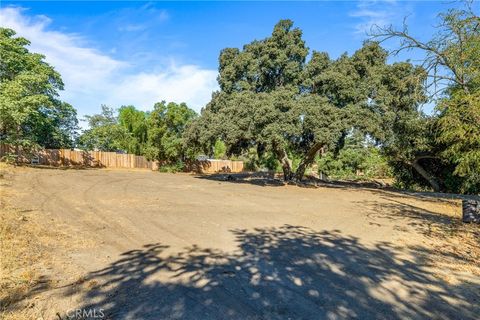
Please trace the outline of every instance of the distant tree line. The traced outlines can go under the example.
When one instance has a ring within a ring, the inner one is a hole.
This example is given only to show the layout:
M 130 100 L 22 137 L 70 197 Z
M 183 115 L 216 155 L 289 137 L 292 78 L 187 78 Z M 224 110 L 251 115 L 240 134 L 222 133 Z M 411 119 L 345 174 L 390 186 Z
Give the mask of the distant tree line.
M 218 81 L 220 86 L 199 116 L 185 104 L 159 102 L 149 111 L 141 111 L 132 106 L 123 106 L 116 110 L 103 105 L 101 113 L 85 117 L 90 127 L 79 134 L 75 108 L 58 99 L 58 90 L 64 89 L 61 77 L 39 54 L 31 53 L 25 47 L 30 43 L 10 29 L 0 29 L 0 129 L 2 141 L 23 147 L 36 145 L 51 148 L 75 146 L 89 150 L 122 151 L 161 161 L 164 166 L 180 170 L 185 162 L 201 154 L 218 158 L 233 157 L 243 159 L 250 170 L 266 169 L 282 171 L 284 180 L 302 180 L 306 173 L 313 170 L 335 177 L 353 177 L 359 172 L 368 177 L 392 175 L 401 188 L 426 188 L 441 191 L 479 194 L 480 190 L 480 19 L 467 4 L 464 9 L 453 9 L 439 16 L 441 22 L 435 35 L 424 43 L 409 33 L 407 28 L 377 27 L 372 30 L 371 39 L 351 55 L 344 54 L 334 60 L 325 52 L 309 51 L 302 37 L 302 31 L 289 20 L 282 20 L 275 25 L 271 36 L 244 45 L 242 49 L 226 48 L 220 52 Z M 387 57 L 408 50 L 418 50 L 424 53 L 423 64 L 415 65 L 408 61 L 389 63 Z M 396 40 L 399 48 L 389 53 L 381 47 L 382 42 Z M 421 109 L 428 102 L 435 104 L 434 113 L 426 114 Z
M 177 104 L 172 102 L 168 103 L 164 101 L 155 104 L 152 111 L 144 111 L 138 110 L 133 106 L 123 106 L 118 109 L 118 112 L 102 104 L 102 113 L 86 117 L 89 127 L 78 139 L 78 147 L 88 150 L 115 151 L 122 151 L 145 156 L 150 160 L 157 160 L 161 162 L 163 168 L 167 170 L 181 170 L 186 160 L 194 158 L 195 154 L 190 154 L 183 139 L 183 133 L 188 123 L 198 115 L 184 103 Z

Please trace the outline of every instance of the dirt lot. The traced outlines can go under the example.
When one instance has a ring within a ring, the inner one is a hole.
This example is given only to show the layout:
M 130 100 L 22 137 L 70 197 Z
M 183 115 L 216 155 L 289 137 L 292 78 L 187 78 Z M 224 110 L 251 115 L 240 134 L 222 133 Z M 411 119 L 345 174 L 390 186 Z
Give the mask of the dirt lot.
M 16 257 L 19 267 L 9 267 L 4 262 L 3 314 L 5 318 L 62 319 L 98 318 L 111 319 L 259 319 L 298 318 L 311 319 L 376 318 L 393 319 L 416 318 L 475 319 L 480 313 L 480 232 L 478 226 L 459 224 L 460 202 L 372 189 L 345 187 L 304 188 L 296 186 L 261 185 L 255 181 L 224 181 L 184 174 L 164 174 L 147 171 L 66 170 L 20 168 L 12 171 L 1 186 L 4 231 L 3 259 Z M 21 279 L 27 284 L 20 291 L 13 281 L 7 279 Z

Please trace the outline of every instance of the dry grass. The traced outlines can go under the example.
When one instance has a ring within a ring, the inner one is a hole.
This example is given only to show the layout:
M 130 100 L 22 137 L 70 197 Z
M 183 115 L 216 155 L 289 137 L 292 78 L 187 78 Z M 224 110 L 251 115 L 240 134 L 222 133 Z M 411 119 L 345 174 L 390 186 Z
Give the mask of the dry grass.
M 0 318 L 5 319 L 26 319 L 31 318 L 26 310 L 27 305 L 22 304 L 24 299 L 49 286 L 49 281 L 40 275 L 38 268 L 38 262 L 47 258 L 46 255 L 47 250 L 43 247 L 38 237 L 43 231 L 30 220 L 31 213 L 18 210 L 5 202 L 11 196 L 9 188 L 10 178 L 12 174 L 12 169 L 7 165 L 0 163 L 0 190 L 1 194 L 0 215 Z
M 417 234 L 423 235 L 422 248 L 428 248 L 430 253 L 425 258 L 428 265 L 443 272 L 458 271 L 473 275 L 480 275 L 480 228 L 478 224 L 470 224 L 461 222 L 462 214 L 461 199 L 424 199 L 413 196 L 400 195 L 388 192 L 388 197 L 394 201 L 396 205 L 378 204 L 373 205 L 374 211 L 368 215 L 377 219 L 397 221 L 407 220 L 409 222 L 396 230 L 402 230 L 406 239 L 407 246 L 415 252 L 418 247 L 418 240 L 413 244 L 409 244 L 410 236 Z
M 2 262 L 0 268 L 1 272 L 0 283 L 0 298 L 2 310 L 20 299 L 39 283 L 40 277 L 35 269 L 35 265 L 40 259 L 44 258 L 45 252 L 38 241 L 35 228 L 29 223 L 28 218 L 19 211 L 12 208 L 2 207 L 0 214 L 0 236 L 2 240 L 0 250 L 1 254 L 0 259 Z
M 439 269 L 460 271 L 475 275 L 480 276 L 480 229 L 478 225 L 474 224 L 467 224 L 463 223 L 459 220 L 455 220 L 448 228 L 433 228 L 429 237 L 429 241 L 435 255 L 429 258 L 431 264 Z
M 85 248 L 89 242 L 83 239 L 74 239 L 68 227 L 52 220 L 45 221 L 40 211 L 36 210 L 20 210 L 16 204 L 18 194 L 10 188 L 15 168 L 0 162 L 0 319 L 10 320 L 25 319 L 38 319 L 39 312 L 35 309 L 36 299 L 42 293 L 62 285 L 60 279 L 68 284 L 75 275 L 73 268 L 65 265 L 68 260 L 61 249 L 68 248 L 67 251 L 77 248 Z
M 478 224 L 474 224 L 462 223 L 461 218 L 462 214 L 461 201 L 458 200 L 454 201 L 446 201 L 442 204 L 436 205 L 441 207 L 441 211 L 449 218 L 449 224 L 430 224 L 428 232 L 426 233 L 427 239 L 426 245 L 432 249 L 433 254 L 430 258 L 430 263 L 438 269 L 447 270 L 455 270 L 464 272 L 475 275 L 480 275 L 480 229 Z

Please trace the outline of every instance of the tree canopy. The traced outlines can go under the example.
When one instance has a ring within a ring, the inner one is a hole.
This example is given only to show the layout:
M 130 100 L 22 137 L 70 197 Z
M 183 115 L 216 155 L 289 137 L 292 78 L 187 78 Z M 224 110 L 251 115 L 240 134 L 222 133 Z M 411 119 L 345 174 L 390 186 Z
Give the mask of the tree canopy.
M 345 54 L 335 60 L 330 59 L 327 53 L 313 51 L 310 61 L 305 61 L 309 52 L 302 38 L 302 32 L 289 20 L 282 20 L 275 26 L 271 37 L 246 44 L 242 50 L 230 48 L 222 50 L 219 60 L 219 77 L 220 91 L 215 93 L 199 119 L 193 123 L 187 132 L 188 141 L 209 153 L 217 138 L 225 142 L 228 154 L 239 154 L 254 147 L 259 154 L 268 151 L 273 153 L 282 166 L 285 180 L 295 179 L 301 180 L 307 167 L 311 165 L 320 151 L 334 150 L 341 145 L 349 130 L 357 128 L 383 142 L 387 139 L 386 128 L 390 128 L 389 119 L 395 119 L 394 114 L 402 109 L 416 112 L 418 104 L 425 99 L 415 81 L 422 75 L 421 70 L 408 63 L 390 65 L 386 63 L 387 52 L 375 42 L 366 42 L 363 47 L 351 56 Z M 297 156 L 301 159 L 293 169 L 292 156 Z
M 32 53 L 26 48 L 30 43 L 27 39 L 20 37 L 15 37 L 15 31 L 5 28 L 0 28 L 0 132 L 2 141 L 14 144 L 16 146 L 31 147 L 37 145 L 53 148 L 73 146 L 74 133 L 77 127 L 76 111 L 72 106 L 58 99 L 58 91 L 63 89 L 63 84 L 60 74 L 44 60 L 44 56 L 36 53 Z
M 439 15 L 440 24 L 437 28 L 437 32 L 429 41 L 423 41 L 409 32 L 406 23 L 403 29 L 399 30 L 391 26 L 383 28 L 377 27 L 371 36 L 381 41 L 398 40 L 398 48 L 391 53 L 396 54 L 403 51 L 416 50 L 424 54 L 422 65 L 426 72 L 428 77 L 424 84 L 431 94 L 432 101 L 436 103 L 436 114 L 428 119 L 427 123 L 417 125 L 417 129 L 411 133 L 423 141 L 417 148 L 417 152 L 423 152 L 423 161 L 427 161 L 431 169 L 428 173 L 433 180 L 436 175 L 442 183 L 429 181 L 434 189 L 458 192 L 467 192 L 476 193 L 480 192 L 480 18 L 467 3 L 463 9 L 452 9 Z

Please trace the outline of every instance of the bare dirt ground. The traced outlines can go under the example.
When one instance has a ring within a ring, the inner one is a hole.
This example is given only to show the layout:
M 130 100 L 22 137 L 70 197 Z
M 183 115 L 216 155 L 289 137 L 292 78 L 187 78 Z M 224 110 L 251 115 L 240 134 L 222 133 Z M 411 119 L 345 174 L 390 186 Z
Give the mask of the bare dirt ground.
M 108 170 L 68 170 L 17 168 L 5 177 L 2 186 L 2 239 L 3 275 L 1 302 L 4 318 L 63 319 L 97 318 L 110 319 L 341 319 L 348 318 L 405 319 L 476 319 L 480 313 L 480 232 L 478 226 L 460 224 L 460 201 L 410 195 L 376 189 L 341 187 L 304 188 L 296 186 L 264 185 L 251 181 L 227 181 L 184 174 L 164 174 L 146 171 Z

